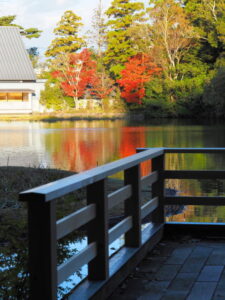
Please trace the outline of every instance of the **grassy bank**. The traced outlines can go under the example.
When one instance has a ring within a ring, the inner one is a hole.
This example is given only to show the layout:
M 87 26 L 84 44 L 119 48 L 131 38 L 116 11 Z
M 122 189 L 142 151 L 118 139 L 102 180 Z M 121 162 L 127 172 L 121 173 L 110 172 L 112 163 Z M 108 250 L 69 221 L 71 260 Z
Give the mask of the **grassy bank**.
M 58 121 L 69 120 L 73 121 L 80 120 L 109 120 L 124 119 L 129 116 L 129 114 L 123 113 L 108 113 L 90 112 L 80 113 L 82 112 L 72 113 L 55 112 L 53 113 L 44 113 L 36 114 L 38 113 L 30 114 L 16 114 L 0 115 L 0 120 L 5 121 L 47 121 L 51 122 Z
M 31 168 L 27 167 L 16 167 L 6 166 L 4 167 L 0 167 L 0 208 L 15 207 L 19 207 L 20 205 L 17 200 L 18 198 L 18 194 L 22 191 L 44 184 L 48 183 L 55 180 L 74 174 L 72 172 L 54 169 Z
M 73 173 L 59 170 L 18 167 L 0 167 L 0 220 L 1 224 L 0 237 L 0 279 L 0 299 L 28 299 L 28 284 L 27 257 L 28 253 L 27 224 L 27 212 L 26 203 L 22 203 L 18 201 L 18 196 L 19 192 L 59 179 L 72 174 Z M 71 194 L 57 201 L 57 218 L 67 214 L 76 209 L 78 205 L 82 205 L 82 201 L 84 195 L 82 191 L 80 191 L 75 194 Z M 70 257 L 71 253 L 67 250 L 67 245 L 70 241 L 71 237 L 68 237 L 67 240 L 60 241 L 58 245 L 58 259 L 62 262 L 66 257 Z M 77 234 L 75 234 L 74 238 L 76 239 Z M 82 200 L 80 201 L 73 201 L 76 200 Z

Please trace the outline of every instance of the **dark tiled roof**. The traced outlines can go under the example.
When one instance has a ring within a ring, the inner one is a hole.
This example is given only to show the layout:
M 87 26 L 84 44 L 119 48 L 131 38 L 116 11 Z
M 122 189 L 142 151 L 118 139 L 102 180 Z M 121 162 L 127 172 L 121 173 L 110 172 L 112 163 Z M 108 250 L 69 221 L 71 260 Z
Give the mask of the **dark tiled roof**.
M 32 65 L 24 45 L 18 28 L 16 27 L 0 26 L 0 81 L 11 81 L 16 80 L 14 81 L 31 80 L 36 80 Z

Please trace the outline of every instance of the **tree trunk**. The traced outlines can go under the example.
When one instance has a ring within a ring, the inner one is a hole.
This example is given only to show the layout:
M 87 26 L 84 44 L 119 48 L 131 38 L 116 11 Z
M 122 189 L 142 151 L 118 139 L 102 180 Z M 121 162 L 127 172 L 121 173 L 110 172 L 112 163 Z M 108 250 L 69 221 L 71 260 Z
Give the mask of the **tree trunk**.
M 76 106 L 74 106 L 77 111 L 79 109 L 79 105 L 78 98 L 77 97 L 73 97 L 74 101 L 74 105 Z

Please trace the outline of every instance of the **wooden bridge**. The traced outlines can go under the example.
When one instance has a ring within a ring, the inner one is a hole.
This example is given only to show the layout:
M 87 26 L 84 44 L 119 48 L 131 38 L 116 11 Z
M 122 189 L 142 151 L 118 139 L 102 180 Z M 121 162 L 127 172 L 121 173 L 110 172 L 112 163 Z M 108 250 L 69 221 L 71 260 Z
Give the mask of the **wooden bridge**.
M 88 263 L 88 277 L 76 287 L 70 295 L 68 299 L 106 299 L 112 292 L 129 274 L 154 246 L 163 238 L 164 232 L 175 232 L 190 233 L 195 231 L 202 232 L 215 232 L 223 234 L 225 229 L 224 224 L 194 223 L 166 223 L 164 216 L 164 205 L 211 205 L 216 206 L 225 204 L 225 197 L 198 197 L 164 196 L 164 179 L 225 179 L 225 171 L 165 170 L 164 165 L 166 153 L 225 153 L 225 148 L 152 148 L 150 149 L 138 149 L 138 153 L 129 157 L 50 183 L 24 192 L 20 194 L 20 200 L 28 202 L 29 248 L 30 296 L 31 300 L 40 299 L 53 300 L 57 299 L 57 287 L 82 266 Z M 87 225 L 88 246 L 57 267 L 57 241 L 82 226 Z M 87 206 L 59 220 L 56 220 L 56 199 L 77 190 L 85 187 L 87 191 Z M 108 226 L 109 210 L 124 201 L 125 218 L 109 230 Z M 106 186 L 107 177 L 121 171 L 124 172 L 124 186 L 111 193 L 107 193 Z M 108 249 L 109 245 L 125 233 L 125 244 L 117 253 L 109 258 Z M 151 199 L 141 206 L 141 190 L 147 183 L 152 185 Z M 152 170 L 147 176 L 142 177 L 140 163 L 151 160 Z M 142 231 L 141 227 L 141 220 L 151 214 L 151 224 Z

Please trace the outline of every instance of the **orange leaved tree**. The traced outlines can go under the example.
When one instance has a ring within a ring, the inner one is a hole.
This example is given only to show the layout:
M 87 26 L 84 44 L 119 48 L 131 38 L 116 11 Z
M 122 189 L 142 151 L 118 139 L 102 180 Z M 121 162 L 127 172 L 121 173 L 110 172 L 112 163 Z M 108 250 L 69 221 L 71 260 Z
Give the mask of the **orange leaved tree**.
M 84 95 L 85 91 L 88 87 L 91 88 L 93 84 L 94 80 L 96 76 L 96 62 L 92 60 L 90 50 L 89 52 L 87 48 L 81 51 L 83 52 L 72 54 L 67 54 L 61 55 L 56 58 L 54 62 L 54 67 L 55 71 L 52 73 L 53 77 L 57 78 L 60 82 L 61 87 L 66 95 L 73 97 L 76 110 L 79 106 L 78 103 L 78 99 Z
M 121 72 L 121 79 L 117 80 L 122 90 L 121 95 L 128 103 L 135 103 L 140 104 L 142 103 L 142 99 L 145 95 L 145 89 L 144 84 L 149 81 L 154 74 L 158 74 L 160 72 L 160 68 L 154 63 L 149 55 L 142 53 L 130 58 L 128 62 L 125 64 L 125 68 Z

